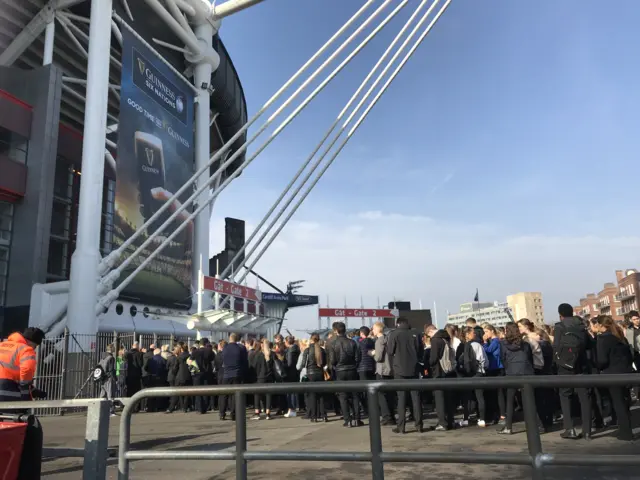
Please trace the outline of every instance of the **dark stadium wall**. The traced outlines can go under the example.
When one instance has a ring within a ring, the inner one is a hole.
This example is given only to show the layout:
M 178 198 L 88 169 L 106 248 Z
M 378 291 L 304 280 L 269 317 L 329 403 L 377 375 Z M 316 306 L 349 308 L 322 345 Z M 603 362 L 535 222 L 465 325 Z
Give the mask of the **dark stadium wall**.
M 31 288 L 34 283 L 44 283 L 46 279 L 52 209 L 54 178 L 56 160 L 62 79 L 62 71 L 53 65 L 27 71 L 10 67 L 0 68 L 0 89 L 16 97 L 32 108 L 32 115 L 26 165 L 27 171 L 24 197 L 14 205 L 5 308 L 3 313 L 5 326 L 13 330 L 21 328 L 28 324 L 28 306 L 30 302 Z

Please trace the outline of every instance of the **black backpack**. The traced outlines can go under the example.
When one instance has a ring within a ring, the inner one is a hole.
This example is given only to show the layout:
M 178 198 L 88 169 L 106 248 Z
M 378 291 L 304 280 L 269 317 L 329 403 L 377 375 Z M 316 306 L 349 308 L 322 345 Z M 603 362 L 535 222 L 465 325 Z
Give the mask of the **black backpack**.
M 559 340 L 558 348 L 555 353 L 555 358 L 557 366 L 568 370 L 575 370 L 585 349 L 585 342 L 584 333 L 581 329 L 574 327 L 569 327 L 566 332 L 564 332 Z

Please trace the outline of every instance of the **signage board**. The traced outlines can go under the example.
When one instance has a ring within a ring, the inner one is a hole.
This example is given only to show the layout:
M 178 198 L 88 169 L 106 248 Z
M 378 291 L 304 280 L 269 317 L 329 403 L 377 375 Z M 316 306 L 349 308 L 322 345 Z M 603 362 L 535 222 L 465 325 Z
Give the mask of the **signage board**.
M 122 68 L 118 133 L 114 228 L 114 246 L 119 247 L 156 213 L 181 186 L 192 176 L 194 156 L 194 134 L 193 129 L 194 95 L 184 82 L 127 29 L 122 29 Z M 138 274 L 123 292 L 125 297 L 133 297 L 157 304 L 190 304 L 191 299 L 193 229 L 190 225 L 176 236 L 150 263 L 146 269 Z M 144 252 L 131 263 L 120 277 L 125 278 L 169 235 L 184 221 L 185 216 L 180 216 L 164 229 Z M 175 202 L 123 253 L 126 258 L 154 233 L 169 217 Z M 188 190 L 179 200 L 183 203 L 189 196 Z
M 360 308 L 362 309 L 344 308 L 319 308 L 319 317 L 332 317 L 365 318 L 376 318 L 397 317 L 399 314 L 397 310 L 385 309 L 368 309 Z
M 204 289 L 216 292 L 222 294 L 249 300 L 256 302 L 261 302 L 262 295 L 260 291 L 249 287 L 208 276 L 204 276 Z
M 262 301 L 267 303 L 286 302 L 288 306 L 293 307 L 317 305 L 319 301 L 318 296 L 314 295 L 289 294 L 283 293 L 266 293 L 262 293 Z

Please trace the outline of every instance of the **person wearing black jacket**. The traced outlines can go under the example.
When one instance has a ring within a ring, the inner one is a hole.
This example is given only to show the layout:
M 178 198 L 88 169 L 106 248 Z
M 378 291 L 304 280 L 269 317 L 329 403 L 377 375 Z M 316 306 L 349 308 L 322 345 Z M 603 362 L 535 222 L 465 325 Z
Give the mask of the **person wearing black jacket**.
M 533 358 L 533 352 L 530 344 L 524 340 L 517 324 L 513 322 L 508 322 L 505 327 L 505 338 L 502 344 L 501 353 L 502 362 L 505 368 L 505 372 L 506 376 L 511 376 L 534 375 Z M 505 426 L 497 433 L 509 435 L 512 434 L 512 428 L 516 388 L 508 388 L 506 395 L 506 419 Z
M 555 326 L 553 347 L 554 351 L 554 357 L 559 375 L 580 375 L 589 373 L 589 363 L 587 352 L 591 346 L 589 335 L 581 319 L 573 315 L 573 307 L 565 303 L 558 306 L 558 312 L 561 320 Z M 571 400 L 573 393 L 577 394 L 581 405 L 582 435 L 586 440 L 591 438 L 592 413 L 590 393 L 588 388 L 559 388 L 560 403 L 563 416 L 563 425 L 565 430 L 560 437 L 567 439 L 576 439 L 580 438 L 574 427 L 571 411 Z M 571 361 L 567 361 L 567 357 L 571 358 L 570 351 L 575 352 Z
M 175 386 L 179 387 L 192 385 L 192 378 L 187 361 L 189 359 L 190 355 L 187 347 L 178 347 L 174 351 L 177 357 L 176 365 L 171 365 L 175 372 Z M 186 413 L 188 410 L 188 398 L 184 396 L 172 396 L 169 408 L 168 413 L 175 411 L 179 403 L 182 410 Z
M 536 388 L 535 391 L 536 404 L 539 417 L 545 432 L 551 431 L 553 424 L 553 416 L 556 403 L 556 396 L 553 389 L 549 388 Z M 536 332 L 539 338 L 539 345 L 542 353 L 543 361 L 543 369 L 534 371 L 538 375 L 553 375 L 553 346 L 549 336 L 544 329 L 537 329 Z
M 215 374 L 214 377 L 215 384 L 219 385 L 223 385 L 224 373 L 224 368 L 223 357 L 222 352 L 227 343 L 225 340 L 221 340 L 218 344 L 217 352 L 214 361 Z M 214 410 L 220 408 L 222 395 L 214 396 L 213 400 L 214 404 Z M 227 412 L 218 412 L 221 416 Z
M 196 362 L 198 372 L 193 375 L 193 382 L 194 386 L 198 386 L 213 385 L 213 377 L 212 370 L 215 359 L 215 355 L 212 350 L 208 338 L 202 338 L 200 342 L 200 346 L 191 356 L 192 361 Z M 197 396 L 195 399 L 195 410 L 202 414 L 207 413 L 209 405 L 208 404 L 208 397 L 204 396 Z
M 393 373 L 395 379 L 417 379 L 419 353 L 421 349 L 419 337 L 410 331 L 407 318 L 402 317 L 398 317 L 396 324 L 396 329 L 389 333 L 387 344 L 387 353 L 391 359 Z M 406 391 L 397 391 L 397 397 L 398 401 L 397 406 L 397 415 L 398 413 L 397 425 L 393 430 L 394 433 L 405 433 L 406 413 Z M 416 429 L 420 434 L 423 430 L 422 407 L 419 392 L 415 391 L 410 392 Z
M 153 353 L 155 349 L 155 344 L 151 344 L 148 350 L 143 348 L 141 352 L 142 357 L 141 386 L 142 389 L 153 387 L 153 378 L 149 370 L 149 363 L 153 357 Z M 140 409 L 145 412 L 153 412 L 155 407 L 153 398 L 146 398 L 140 401 Z
M 173 354 L 167 358 L 167 381 L 170 387 L 175 387 L 177 383 L 176 380 L 179 367 L 178 362 L 178 357 L 181 352 L 181 346 L 175 345 L 173 349 Z M 165 413 L 172 413 L 172 408 L 168 407 Z
M 336 336 L 332 341 L 330 345 L 330 363 L 334 369 L 337 381 L 352 381 L 358 379 L 357 368 L 361 360 L 360 354 L 360 350 L 355 342 L 346 337 L 346 325 L 342 322 L 335 322 L 334 325 Z M 341 408 L 343 414 L 345 427 L 362 426 L 365 424 L 360 420 L 360 407 L 357 393 L 352 393 L 340 392 L 339 397 Z
M 447 352 L 447 347 L 451 348 L 451 338 L 446 330 L 439 330 L 434 325 L 430 325 L 427 330 L 427 333 L 430 337 L 431 346 L 429 360 L 429 368 L 432 378 L 442 378 L 453 377 L 456 375 L 455 371 L 448 373 L 443 371 L 441 364 L 441 360 Z M 438 423 L 435 429 L 437 431 L 445 431 L 454 428 L 455 405 L 453 399 L 452 391 L 435 390 L 434 395 L 438 419 Z
M 126 354 L 127 369 L 126 370 L 126 388 L 127 394 L 130 398 L 136 393 L 141 390 L 143 367 L 143 355 L 139 350 L 139 344 L 135 342 L 130 350 Z M 141 407 L 139 402 L 134 408 L 134 412 L 139 412 Z
M 358 375 L 360 380 L 375 380 L 376 363 L 373 357 L 372 353 L 375 349 L 375 341 L 370 336 L 370 329 L 365 326 L 361 326 L 359 333 L 358 346 L 360 350 L 360 356 L 361 360 L 358 366 Z M 361 402 L 365 413 L 368 414 L 367 392 L 363 392 L 361 395 Z
M 626 339 L 623 332 L 610 316 L 603 315 L 595 318 L 592 322 L 598 334 L 597 338 L 596 359 L 598 369 L 605 374 L 627 374 L 633 372 L 632 363 L 633 359 Z M 633 440 L 629 407 L 629 400 L 627 396 L 627 390 L 623 387 L 609 387 L 609 391 L 619 428 L 618 439 L 628 441 Z
M 300 378 L 297 368 L 297 363 L 301 353 L 299 348 L 293 336 L 286 336 L 285 343 L 286 348 L 285 353 L 285 358 L 286 382 L 299 382 Z M 287 405 L 288 411 L 285 415 L 285 417 L 295 417 L 299 406 L 299 401 L 298 394 L 286 394 Z
M 327 364 L 327 358 L 325 350 L 320 345 L 320 339 L 318 333 L 313 333 L 310 338 L 310 342 L 308 347 L 302 354 L 302 367 L 306 369 L 307 375 L 309 382 L 320 382 L 324 381 L 324 369 Z M 311 422 L 328 421 L 325 410 L 324 399 L 324 395 L 310 392 L 308 396 L 309 405 L 307 405 L 309 416 Z
M 252 365 L 255 372 L 257 384 L 271 384 L 275 382 L 274 363 L 274 358 L 275 354 L 272 350 L 272 345 L 267 339 L 263 339 L 261 343 L 261 350 L 256 351 L 252 357 Z M 254 401 L 255 415 L 252 419 L 256 420 L 260 420 L 260 404 L 263 403 L 267 421 L 271 419 L 271 414 L 272 393 L 254 394 Z

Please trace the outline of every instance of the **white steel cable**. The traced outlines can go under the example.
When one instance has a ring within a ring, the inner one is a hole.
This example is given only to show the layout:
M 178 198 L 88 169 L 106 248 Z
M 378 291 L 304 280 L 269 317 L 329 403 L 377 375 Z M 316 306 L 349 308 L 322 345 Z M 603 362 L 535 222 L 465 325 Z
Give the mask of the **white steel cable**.
M 255 228 L 245 243 L 235 255 L 221 274 L 221 278 L 225 278 L 235 263 L 246 250 L 258 233 L 311 162 L 320 149 L 336 128 L 347 111 L 352 106 L 378 69 L 386 59 L 396 45 L 404 35 L 407 30 L 430 0 L 422 0 L 421 2 L 390 44 L 377 62 L 367 75 L 340 113 L 323 138 L 306 160 L 260 222 Z M 266 230 L 256 243 L 256 245 L 247 255 L 248 258 L 264 239 L 267 234 L 286 209 L 291 203 L 319 164 L 319 162 L 317 162 L 280 211 L 274 221 L 268 226 Z M 428 16 L 439 0 L 435 0 L 426 14 Z
M 215 162 L 241 137 L 310 66 L 372 5 L 375 0 L 368 0 L 341 28 L 302 65 L 258 111 L 217 153 L 212 156 L 208 164 L 196 171 L 189 180 L 162 205 L 155 214 L 150 217 L 142 226 L 117 249 L 105 257 L 101 262 L 99 268 L 100 274 L 103 275 L 114 265 L 117 260 L 150 225 L 154 222 L 169 208 L 170 204 L 191 187 L 192 183 L 198 179 Z M 314 75 L 319 73 L 330 62 L 328 58 L 316 71 Z M 126 22 L 114 13 L 113 17 L 125 26 L 130 28 Z M 216 173 L 221 173 L 228 164 L 225 162 L 224 166 L 219 167 Z M 146 41 L 145 45 L 155 51 Z M 195 92 L 195 86 L 189 85 Z M 349 42 L 351 38 L 344 41 Z
M 281 132 L 340 72 L 407 4 L 409 0 L 403 0 L 332 72 L 325 79 L 295 110 L 283 124 L 250 156 L 222 183 L 208 201 L 213 201 Z M 219 167 L 218 171 L 206 182 L 192 193 L 192 194 L 185 202 L 180 204 L 164 223 L 157 228 L 131 255 L 124 259 L 120 265 L 107 275 L 109 281 L 113 281 L 118 278 L 122 271 L 155 240 L 156 236 L 162 232 L 203 192 L 219 177 L 221 172 L 237 158 L 257 136 L 261 134 L 275 117 L 270 118 L 259 131 L 237 151 Z M 280 107 L 276 113 L 281 112 L 312 78 L 314 74 Z M 393 0 L 387 0 L 384 4 L 369 17 L 373 18 L 386 5 Z M 223 148 L 216 153 L 214 157 L 227 150 Z M 347 41 L 355 37 L 356 32 Z M 332 60 L 331 56 L 327 61 Z M 172 202 L 168 200 L 166 204 Z M 189 215 L 189 219 L 194 218 Z
M 341 152 L 352 136 L 357 130 L 384 93 L 423 41 L 444 12 L 445 12 L 452 0 L 447 0 L 443 6 L 420 36 L 389 78 L 370 103 L 354 125 L 349 131 L 346 137 L 332 156 L 305 192 L 285 219 L 279 226 L 273 235 L 261 250 L 238 281 L 239 284 L 247 277 L 248 271 L 253 269 L 257 263 L 279 234 L 293 215 L 309 194 L 326 171 Z

